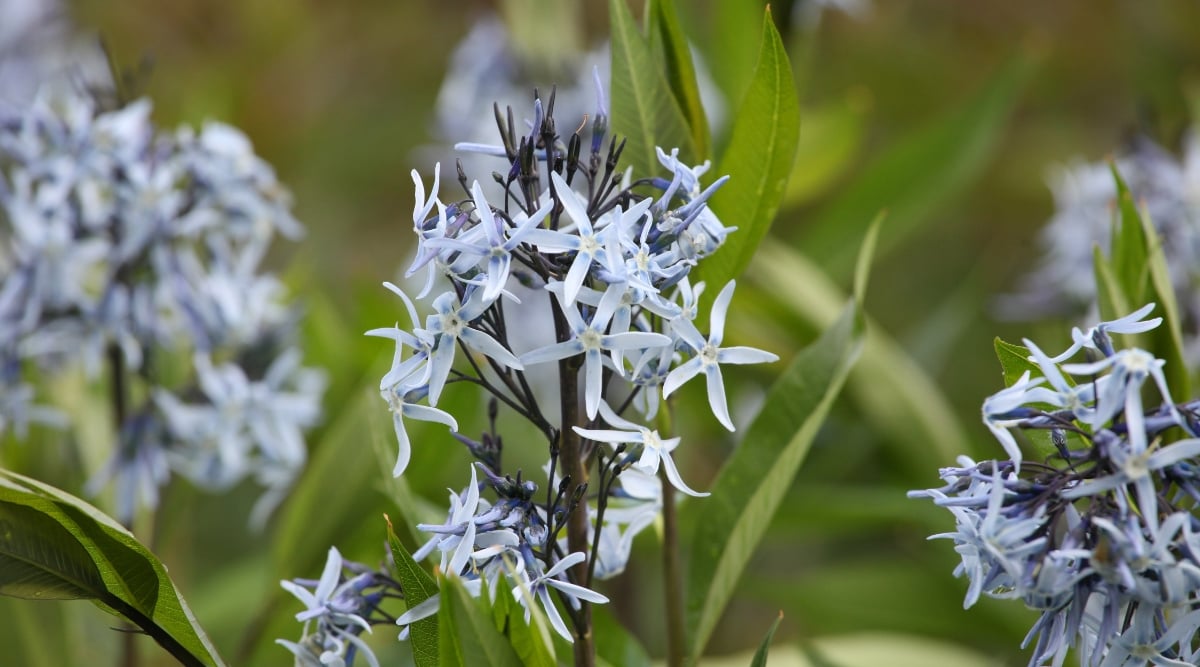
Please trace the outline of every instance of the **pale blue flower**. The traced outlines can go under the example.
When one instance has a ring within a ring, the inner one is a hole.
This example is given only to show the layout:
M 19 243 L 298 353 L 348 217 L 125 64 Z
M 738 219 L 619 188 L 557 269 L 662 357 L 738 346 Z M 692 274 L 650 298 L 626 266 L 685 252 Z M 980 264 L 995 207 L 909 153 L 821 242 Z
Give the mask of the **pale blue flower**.
M 1149 303 L 1128 315 L 1108 322 L 1102 322 L 1084 332 L 1077 327 L 1072 329 L 1073 344 L 1064 352 L 1049 361 L 1059 363 L 1074 356 L 1081 349 L 1095 350 L 1107 357 L 1113 352 L 1109 337 L 1110 333 L 1129 334 L 1136 334 L 1154 329 L 1162 323 L 1162 317 L 1156 317 L 1149 320 L 1143 320 L 1155 307 L 1155 303 Z
M 1103 448 L 1114 470 L 1112 475 L 1086 480 L 1072 488 L 1064 489 L 1062 497 L 1072 499 L 1117 490 L 1116 498 L 1123 500 L 1124 493 L 1119 490 L 1128 485 L 1135 485 L 1138 504 L 1138 511 L 1145 519 L 1150 529 L 1155 532 L 1158 528 L 1158 511 L 1157 490 L 1152 473 L 1184 460 L 1200 456 L 1200 439 L 1189 439 L 1177 441 L 1165 446 L 1159 446 L 1157 440 L 1154 447 L 1148 448 L 1145 443 L 1145 432 L 1131 431 L 1131 436 L 1128 444 L 1105 431 L 1097 434 L 1097 441 L 1105 443 Z M 1101 433 L 1109 436 L 1101 439 Z
M 466 303 L 461 303 L 453 291 L 444 293 L 432 302 L 435 313 L 427 317 L 425 330 L 436 338 L 435 348 L 430 359 L 429 398 L 430 405 L 436 405 L 443 387 L 450 373 L 459 341 L 469 348 L 504 366 L 519 370 L 523 368 L 522 362 L 507 349 L 488 334 L 469 326 L 477 320 L 490 305 L 484 297 L 482 289 L 468 288 Z
M 672 486 L 685 494 L 696 497 L 709 496 L 708 492 L 698 492 L 688 487 L 681 477 L 670 453 L 678 446 L 681 438 L 677 437 L 664 440 L 657 431 L 622 418 L 613 411 L 606 402 L 600 401 L 599 412 L 605 422 L 616 429 L 586 429 L 575 426 L 573 430 L 584 438 L 611 444 L 628 443 L 632 445 L 625 456 L 638 459 L 632 465 L 637 470 L 648 475 L 657 475 L 661 463 Z
M 710 408 L 723 426 L 731 431 L 736 430 L 729 415 L 720 364 L 746 364 L 772 362 L 778 360 L 777 355 L 750 347 L 740 346 L 721 348 L 727 311 L 735 286 L 735 281 L 730 280 L 714 301 L 710 318 L 710 331 L 707 341 L 691 322 L 681 317 L 671 321 L 671 326 L 682 343 L 686 345 L 694 356 L 669 374 L 663 386 L 663 396 L 667 397 L 680 386 L 700 373 L 705 374 Z
M 585 387 L 585 407 L 589 419 L 594 418 L 599 408 L 602 390 L 603 368 L 603 351 L 620 350 L 642 350 L 668 345 L 671 341 L 666 335 L 648 332 L 629 332 L 614 334 L 605 333 L 610 320 L 619 302 L 620 294 L 607 291 L 589 322 L 585 322 L 577 309 L 555 290 L 555 297 L 559 300 L 572 333 L 571 339 L 533 350 L 521 356 L 522 363 L 530 365 L 555 361 L 580 354 L 584 355 Z M 617 368 L 618 373 L 624 375 L 624 369 Z
M 596 603 L 605 603 L 609 601 L 607 597 L 590 589 L 556 578 L 573 566 L 586 560 L 586 555 L 581 552 L 574 552 L 562 558 L 547 570 L 540 559 L 526 557 L 526 570 L 521 570 L 525 575 L 512 590 L 512 595 L 525 609 L 525 619 L 528 624 L 530 617 L 529 598 L 536 597 L 541 604 L 551 625 L 558 634 L 568 642 L 573 643 L 573 637 L 559 613 L 549 592 L 550 587 L 564 592 L 577 609 L 580 600 Z
M 1191 653 L 1193 638 L 1200 629 L 1200 611 L 1174 613 L 1167 619 L 1157 607 L 1139 604 L 1133 614 L 1132 624 L 1113 641 L 1100 667 L 1145 667 L 1150 664 L 1159 667 L 1194 667 L 1194 663 L 1176 659 L 1181 645 L 1186 653 Z
M 1035 410 L 1025 407 L 1027 403 L 1034 402 L 1030 400 L 1031 392 L 1038 391 L 1046 378 L 1031 379 L 1031 372 L 1027 370 L 1010 386 L 985 399 L 982 406 L 982 421 L 1000 442 L 1005 451 L 1018 469 L 1022 460 L 1022 453 L 1015 439 L 1008 428 L 1016 425 L 1035 414 Z M 1033 394 L 1034 398 L 1046 398 L 1045 394 Z
M 411 458 L 411 444 L 404 422 L 404 418 L 440 423 L 447 426 L 453 431 L 458 431 L 457 421 L 449 413 L 431 406 L 420 405 L 416 402 L 426 397 L 428 391 L 426 386 L 414 388 L 406 388 L 401 383 L 381 392 L 392 414 L 393 424 L 398 443 L 398 456 L 393 471 L 393 476 L 398 477 L 404 472 Z
M 318 582 L 281 581 L 281 586 L 304 604 L 306 609 L 296 614 L 296 620 L 304 622 L 304 638 L 298 643 L 282 640 L 275 641 L 293 653 L 302 664 L 347 665 L 352 662 L 355 655 L 361 653 L 371 667 L 379 667 L 379 662 L 369 647 L 357 634 L 364 632 L 371 633 L 371 628 L 366 618 L 378 602 L 363 596 L 363 589 L 376 584 L 373 575 L 365 573 L 343 582 L 342 573 L 343 563 L 341 555 L 335 547 L 331 547 L 322 576 Z M 309 635 L 309 626 L 315 620 L 318 627 L 316 635 Z M 312 663 L 314 649 L 321 651 L 316 663 Z M 310 591 L 308 587 L 313 582 L 316 586 Z

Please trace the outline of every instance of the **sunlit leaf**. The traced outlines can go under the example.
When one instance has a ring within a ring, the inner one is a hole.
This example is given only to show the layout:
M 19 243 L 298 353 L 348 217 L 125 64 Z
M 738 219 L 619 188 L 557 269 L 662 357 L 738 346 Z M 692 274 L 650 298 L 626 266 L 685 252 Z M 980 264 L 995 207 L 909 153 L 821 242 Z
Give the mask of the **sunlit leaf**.
M 802 109 L 803 126 L 800 132 L 794 165 L 786 188 L 782 206 L 791 207 L 809 203 L 821 195 L 848 170 L 863 144 L 865 132 L 863 102 L 858 99 L 862 96 L 853 96 L 846 100 Z
M 886 331 L 868 320 L 866 341 L 861 358 L 852 371 L 846 391 L 855 401 L 873 428 L 905 447 L 896 457 L 916 475 L 926 474 L 930 466 L 952 461 L 962 450 L 967 437 L 953 409 L 937 383 Z M 773 308 L 782 308 L 812 331 L 820 331 L 835 320 L 846 295 L 808 258 L 780 243 L 766 243 L 761 246 L 755 261 L 746 272 L 758 291 L 768 293 Z

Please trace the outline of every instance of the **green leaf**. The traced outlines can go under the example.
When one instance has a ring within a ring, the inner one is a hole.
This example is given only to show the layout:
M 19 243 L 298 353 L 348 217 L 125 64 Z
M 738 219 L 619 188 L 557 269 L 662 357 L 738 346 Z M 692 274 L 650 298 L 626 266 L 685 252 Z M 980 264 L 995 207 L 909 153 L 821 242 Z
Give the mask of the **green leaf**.
M 1093 267 L 1097 289 L 1097 303 L 1102 319 L 1107 320 L 1112 320 L 1132 312 L 1130 305 L 1130 297 L 1126 294 L 1114 268 L 1097 244 L 1093 249 Z
M 490 612 L 483 605 L 487 605 L 486 598 L 474 599 L 465 589 L 460 580 L 454 577 L 441 578 L 440 589 L 442 593 L 438 615 L 440 656 L 442 665 L 472 667 L 520 667 L 522 663 L 506 638 L 495 627 Z
M 224 664 L 198 625 L 157 558 L 120 525 L 87 503 L 55 488 L 16 473 L 0 470 L 0 593 L 31 599 L 87 599 L 137 625 L 184 665 L 215 666 Z
M 1167 362 L 1165 370 L 1169 385 L 1177 395 L 1190 396 L 1190 382 L 1189 367 L 1185 359 L 1180 314 L 1162 246 L 1162 240 L 1146 212 L 1139 211 L 1125 182 L 1113 163 L 1112 170 L 1117 188 L 1120 214 L 1113 232 L 1113 242 L 1110 263 L 1122 286 L 1127 299 L 1125 311 L 1112 313 L 1113 317 L 1123 316 L 1149 302 L 1155 302 L 1160 310 L 1156 313 L 1163 316 L 1165 325 L 1147 334 L 1152 342 L 1151 349 Z
M 615 618 L 610 605 L 597 605 L 592 607 L 593 629 L 598 659 L 613 665 L 624 667 L 650 667 L 651 661 L 645 649 L 633 635 Z
M 730 180 L 711 199 L 711 208 L 725 224 L 737 226 L 738 230 L 727 238 L 720 250 L 699 264 L 697 277 L 713 287 L 703 294 L 706 305 L 728 281 L 739 276 L 747 266 L 768 230 L 779 206 L 793 164 L 799 133 L 799 111 L 788 56 L 768 10 L 763 18 L 763 41 L 757 66 L 745 98 L 736 114 L 729 147 L 721 159 L 716 174 L 729 174 Z
M 864 226 L 881 210 L 887 209 L 889 222 L 881 239 L 880 252 L 886 253 L 936 219 L 935 212 L 974 182 L 992 154 L 1020 91 L 1032 68 L 1028 58 L 1018 56 L 993 76 L 987 85 L 963 105 L 895 143 L 870 165 L 832 201 L 823 207 L 801 235 L 801 245 L 809 256 L 816 257 L 837 277 L 846 276 L 852 268 L 854 246 L 846 240 L 861 237 Z
M 769 648 L 774 635 L 783 618 L 782 610 L 770 627 L 766 635 L 755 653 L 751 663 L 751 667 L 766 667 Z
M 535 603 L 530 609 L 530 621 L 526 622 L 524 616 L 525 608 L 517 604 L 507 589 L 502 588 L 496 591 L 495 599 L 490 606 L 491 615 L 497 630 L 507 636 L 510 643 L 523 665 L 534 667 L 555 667 L 557 663 L 553 639 L 550 634 L 549 622 L 541 608 Z M 492 599 L 486 593 L 480 598 Z M 484 581 L 483 588 L 487 591 L 487 585 Z
M 1109 164 L 1116 184 L 1119 213 L 1112 228 L 1112 239 L 1110 257 L 1110 264 L 1124 295 L 1131 301 L 1127 305 L 1137 308 L 1143 304 L 1148 292 L 1148 248 L 1147 240 L 1143 233 L 1143 226 L 1131 193 L 1116 168 L 1115 164 Z M 1122 316 L 1128 313 L 1121 313 L 1117 316 Z
M 660 169 L 655 149 L 660 145 L 666 149 L 679 148 L 681 160 L 694 162 L 697 152 L 685 117 L 660 66 L 624 0 L 610 0 L 611 46 L 611 126 L 614 133 L 627 139 L 621 161 L 633 168 L 635 174 L 648 175 L 657 173 Z
M 855 270 L 853 284 L 853 297 L 860 310 L 864 303 L 871 265 L 878 240 L 879 232 L 885 214 L 881 212 L 876 217 L 869 227 L 860 248 Z
M 385 515 L 387 526 L 387 538 L 393 558 L 397 578 L 401 585 L 407 607 L 411 608 L 437 594 L 438 590 L 436 582 L 412 557 L 397 537 L 390 519 Z M 410 624 L 410 642 L 412 647 L 414 662 L 417 667 L 436 667 L 439 663 L 439 652 L 437 615 Z
M 1032 361 L 1028 359 L 1030 353 L 1027 347 L 1006 342 L 996 336 L 994 340 L 994 348 L 1002 369 L 1005 387 L 1012 386 L 1025 372 L 1029 371 L 1036 377 L 1042 375 L 1040 368 Z
M 805 457 L 811 443 L 861 349 L 863 337 L 862 318 L 854 304 L 848 304 L 837 321 L 814 344 L 803 350 L 769 391 L 765 405 L 714 482 L 711 497 L 686 505 L 680 516 L 682 524 L 694 527 L 686 599 L 689 655 L 696 659 L 701 654 L 746 566 Z
M 708 31 L 708 38 L 700 41 L 698 45 L 706 55 L 705 60 L 718 86 L 731 105 L 742 98 L 749 83 L 746 73 L 753 69 L 760 46 L 761 22 L 764 5 L 763 0 L 746 0 L 733 2 L 716 2 L 711 5 L 711 19 Z
M 1151 335 L 1162 344 L 1155 347 L 1161 354 L 1164 348 L 1168 351 L 1163 356 L 1167 359 L 1166 373 L 1169 385 L 1176 396 L 1191 397 L 1189 365 L 1185 360 L 1182 330 L 1182 319 L 1167 265 L 1161 239 L 1154 228 L 1147 213 L 1141 219 L 1149 248 L 1149 266 L 1153 300 L 1161 307 L 1165 325 L 1153 331 Z
M 706 115 L 702 105 L 695 71 L 687 38 L 684 33 L 673 0 L 650 0 L 647 12 L 651 43 L 657 47 L 655 51 L 666 65 L 666 79 L 678 106 L 685 116 L 696 151 L 694 159 L 698 163 L 708 158 L 710 138 Z

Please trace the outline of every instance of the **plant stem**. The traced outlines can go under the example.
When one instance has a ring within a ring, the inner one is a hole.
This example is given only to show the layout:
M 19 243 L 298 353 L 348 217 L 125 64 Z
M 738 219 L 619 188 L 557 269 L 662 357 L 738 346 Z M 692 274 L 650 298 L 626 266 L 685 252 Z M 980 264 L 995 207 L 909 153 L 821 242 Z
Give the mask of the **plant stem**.
M 667 663 L 668 667 L 683 667 L 685 654 L 682 584 L 682 573 L 679 560 L 679 539 L 674 487 L 669 482 L 664 469 L 660 469 L 659 474 L 662 487 L 663 513 L 664 524 L 662 558 L 668 646 Z
M 580 437 L 571 427 L 581 424 L 578 391 L 578 366 L 572 358 L 559 361 L 559 373 L 561 385 L 561 426 L 559 434 L 559 450 L 563 473 L 570 476 L 575 490 L 588 482 L 588 474 Z M 594 667 L 595 661 L 594 638 L 592 632 L 590 604 L 582 600 L 580 609 L 574 615 L 576 635 L 574 644 L 575 662 L 576 667 Z M 585 500 L 567 516 L 568 553 L 588 553 L 590 544 L 589 525 Z M 578 585 L 586 585 L 588 573 L 587 559 L 570 569 L 571 580 Z
M 117 449 L 123 447 L 122 436 L 128 413 L 128 385 L 124 358 L 121 348 L 113 342 L 107 348 L 107 358 L 110 369 L 111 397 Z M 122 645 L 120 663 L 121 667 L 138 667 L 140 662 L 137 647 L 137 635 L 132 626 L 128 626 L 128 631 L 122 633 Z M 132 531 L 135 522 L 132 517 L 126 527 Z

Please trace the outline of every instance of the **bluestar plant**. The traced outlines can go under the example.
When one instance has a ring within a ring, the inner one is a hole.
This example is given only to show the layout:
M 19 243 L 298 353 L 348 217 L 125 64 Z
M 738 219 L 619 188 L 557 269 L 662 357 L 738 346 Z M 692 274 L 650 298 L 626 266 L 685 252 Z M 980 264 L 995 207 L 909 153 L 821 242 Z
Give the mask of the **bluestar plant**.
M 224 489 L 250 475 L 269 489 L 253 515 L 259 520 L 280 499 L 306 460 L 303 432 L 318 422 L 324 374 L 304 367 L 294 341 L 295 313 L 279 280 L 259 266 L 276 233 L 296 239 L 303 231 L 290 212 L 290 197 L 239 130 L 217 122 L 167 133 L 153 126 L 147 99 L 105 109 L 99 97 L 68 84 L 48 87 L 31 106 L 0 111 L 0 377 L 0 430 L 23 438 L 30 421 L 66 425 L 66 416 L 34 402 L 38 380 L 78 367 L 90 380 L 109 380 L 116 439 L 109 465 L 88 483 L 94 494 L 110 481 L 116 484 L 116 515 L 128 524 L 138 505 L 155 507 L 159 488 L 174 472 L 205 488 Z
M 499 145 L 461 144 L 457 148 L 503 158 L 505 168 L 493 174 L 493 185 L 469 180 L 460 162 L 456 172 L 460 197 L 445 202 L 440 166 L 435 167 L 431 188 L 413 171 L 416 195 L 412 225 L 419 245 L 407 276 L 426 275 L 416 301 L 429 300 L 432 312 L 421 323 L 415 301 L 390 282 L 385 286 L 401 299 L 410 324 L 366 332 L 395 342 L 394 362 L 379 386 L 392 415 L 399 449 L 393 474 L 402 475 L 413 454 L 406 421 L 438 422 L 457 432 L 458 420 L 437 406 L 448 383 L 471 382 L 490 394 L 490 426 L 479 441 L 454 433 L 475 459 L 466 488 L 450 494 L 450 510 L 444 523 L 417 525 L 432 536 L 413 556 L 418 560 L 436 555 L 441 574 L 461 578 L 469 594 L 512 595 L 530 617 L 535 604 L 561 638 L 576 643 L 576 663 L 589 664 L 590 618 L 587 605 L 609 601 L 592 588 L 595 579 L 618 575 L 626 567 L 634 536 L 655 521 L 663 505 L 664 482 L 685 495 L 706 496 L 685 483 L 673 457 L 682 441 L 660 435 L 653 422 L 660 399 L 701 373 L 706 377 L 709 403 L 718 422 L 733 431 L 720 365 L 774 362 L 776 355 L 746 347 L 721 347 L 725 319 L 735 282 L 724 285 L 711 312 L 709 332 L 702 335 L 694 323 L 703 282 L 692 284 L 687 274 L 705 257 L 718 250 L 730 231 L 706 205 L 725 177 L 704 188 L 698 179 L 709 167 L 683 164 L 676 150 L 658 152 L 666 176 L 633 174 L 618 167 L 623 143 L 609 137 L 604 93 L 596 76 L 598 111 L 567 138 L 559 135 L 554 115 L 555 95 L 535 99 L 528 132 L 517 133 L 512 110 L 497 116 L 502 141 Z M 546 439 L 548 459 L 543 483 L 504 472 L 503 445 L 495 420 L 502 406 L 528 420 Z M 529 369 L 554 362 L 558 370 L 558 406 L 539 400 Z M 437 595 L 407 610 L 396 620 L 404 628 L 438 611 Z M 529 305 L 541 300 L 548 317 L 529 316 Z M 536 343 L 538 331 L 554 331 L 553 342 Z
M 1041 614 L 1022 645 L 1033 647 L 1029 665 L 1062 665 L 1070 649 L 1075 649 L 1083 666 L 1195 665 L 1200 655 L 1200 517 L 1200 400 L 1175 405 L 1162 372 L 1163 362 L 1141 348 L 1115 348 L 1111 334 L 1136 334 L 1159 326 L 1161 318 L 1146 319 L 1154 307 L 1152 303 L 1125 317 L 1072 333 L 1073 344 L 1060 355 L 1049 357 L 1033 341 L 1024 340 L 1033 369 L 983 403 L 983 420 L 1009 455 L 1008 459 L 977 462 L 961 456 L 957 466 L 941 469 L 942 488 L 909 492 L 910 497 L 928 498 L 955 514 L 956 530 L 929 538 L 952 540 L 962 559 L 954 574 L 969 579 L 964 607 L 974 605 L 982 595 L 1020 600 Z M 1043 460 L 1023 461 L 1013 430 L 1048 432 L 1055 451 Z M 1160 402 L 1148 411 L 1142 403 L 1146 384 L 1154 383 Z M 1068 363 L 1082 352 L 1088 361 Z

